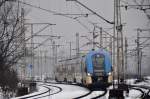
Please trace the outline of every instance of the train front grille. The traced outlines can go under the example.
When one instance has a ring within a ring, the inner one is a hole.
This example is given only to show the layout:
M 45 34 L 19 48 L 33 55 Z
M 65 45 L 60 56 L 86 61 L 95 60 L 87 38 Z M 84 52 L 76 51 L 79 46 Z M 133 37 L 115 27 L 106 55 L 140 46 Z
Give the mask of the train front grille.
M 95 68 L 94 72 L 95 76 L 103 76 L 104 74 L 104 70 L 100 69 L 102 70 L 96 70 Z

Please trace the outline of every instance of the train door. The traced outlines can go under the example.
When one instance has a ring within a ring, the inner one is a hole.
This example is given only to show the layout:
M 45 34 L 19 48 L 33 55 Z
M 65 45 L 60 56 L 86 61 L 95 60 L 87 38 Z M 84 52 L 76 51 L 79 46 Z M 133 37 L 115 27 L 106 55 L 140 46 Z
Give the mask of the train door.
M 94 79 L 95 81 L 99 80 L 103 80 L 104 74 L 104 57 L 105 59 L 104 55 L 100 54 L 96 54 L 92 56 L 93 69 L 93 73 Z

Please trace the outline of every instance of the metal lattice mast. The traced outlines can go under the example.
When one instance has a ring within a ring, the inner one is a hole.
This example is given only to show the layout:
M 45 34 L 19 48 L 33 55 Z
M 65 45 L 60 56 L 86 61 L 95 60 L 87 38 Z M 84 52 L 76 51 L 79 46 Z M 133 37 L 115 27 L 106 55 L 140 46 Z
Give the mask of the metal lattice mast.
M 34 76 L 34 46 L 33 37 L 31 39 L 31 78 L 35 77 Z M 33 28 L 33 24 L 31 24 L 31 36 L 33 36 Z
M 76 33 L 76 56 L 79 57 L 79 52 L 80 54 L 79 50 L 80 52 L 79 45 L 79 33 Z
M 125 79 L 129 78 L 128 77 L 127 71 L 128 61 L 128 55 L 127 57 L 128 49 L 128 45 L 127 38 L 125 38 Z
M 24 64 L 23 68 L 22 66 L 23 72 L 24 77 L 26 77 L 26 48 L 25 35 L 25 31 L 24 18 L 24 8 L 22 8 L 21 11 L 21 32 L 22 36 L 23 50 L 23 56 L 24 54 L 23 59 L 23 66 Z
M 100 48 L 104 47 L 103 46 L 103 38 L 102 34 L 103 36 L 102 30 L 103 30 L 101 26 L 100 29 L 100 37 L 99 35 L 100 41 Z
M 124 76 L 124 64 L 123 49 L 123 35 L 122 31 L 121 16 L 120 1 L 121 0 L 115 0 L 115 8 L 116 6 L 115 11 L 116 9 L 115 14 L 116 18 L 115 16 L 116 20 L 115 18 L 115 24 L 117 36 L 117 69 L 118 75 L 117 73 L 118 81 L 118 85 L 121 79 L 122 81 L 124 79 L 123 74 Z
M 137 62 L 138 68 L 137 69 L 138 75 L 138 79 L 141 79 L 141 62 L 140 64 L 141 60 L 140 59 L 141 55 L 140 57 L 141 52 L 140 47 L 140 31 L 141 30 L 137 29 Z

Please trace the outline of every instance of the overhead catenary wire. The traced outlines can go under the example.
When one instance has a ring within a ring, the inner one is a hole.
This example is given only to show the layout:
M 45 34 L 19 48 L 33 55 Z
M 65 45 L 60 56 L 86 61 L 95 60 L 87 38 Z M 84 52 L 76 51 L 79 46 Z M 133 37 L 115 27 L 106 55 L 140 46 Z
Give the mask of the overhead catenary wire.
M 90 31 L 90 29 L 78 19 L 70 16 L 66 14 L 57 12 L 58 11 L 55 11 L 43 8 L 39 6 L 30 4 L 22 1 L 18 0 L 19 2 L 25 5 L 27 5 L 31 7 L 39 9 L 45 11 L 54 15 L 58 15 L 68 18 L 72 19 L 76 21 L 82 26 L 89 31 Z M 88 14 L 83 14 L 86 15 Z M 76 15 L 77 15 L 77 14 L 76 13 Z
M 131 8 L 144 11 L 145 14 L 146 12 L 146 10 L 150 10 L 150 3 L 149 2 L 147 3 L 143 2 L 147 0 L 141 0 L 141 2 L 140 3 L 135 0 L 133 2 L 136 4 L 130 4 L 129 2 L 122 0 L 120 1 L 126 4 L 125 5 L 121 5 L 122 8 L 123 6 L 126 10 L 130 8 Z
M 70 15 L 68 14 L 60 13 L 56 11 L 51 10 L 43 8 L 39 6 L 33 5 L 22 1 L 18 0 L 19 2 L 25 5 L 31 6 L 31 7 L 39 9 L 53 14 L 56 15 L 58 15 L 72 19 L 76 21 L 82 26 L 89 31 L 91 31 L 87 26 L 78 19 L 75 17 L 75 18 L 70 16 L 71 14 Z M 110 22 L 104 18 L 102 17 L 101 17 L 102 19 L 111 24 L 113 23 L 111 22 Z M 90 14 L 84 14 L 83 13 L 84 17 L 86 17 Z M 94 11 L 93 15 L 96 14 L 97 15 L 96 11 L 95 13 Z M 76 15 L 80 15 L 78 14 L 73 14 Z M 98 15 L 99 16 L 100 18 L 100 15 Z M 79 2 L 79 1 L 78 0 L 78 2 Z M 92 12 L 93 12 L 93 11 L 92 10 Z M 81 13 L 81 15 L 82 15 L 82 14 Z
M 75 1 L 76 2 L 91 12 L 103 20 L 107 23 L 112 24 L 114 24 L 114 22 L 112 22 L 106 19 L 102 16 L 88 7 L 77 0 L 65 0 L 68 1 Z
M 28 6 L 42 10 L 53 14 L 58 14 L 58 12 L 52 10 L 46 9 L 36 5 L 30 4 L 29 3 L 18 0 L 17 0 L 18 2 L 24 4 L 24 5 L 28 5 Z
M 46 29 L 46 28 L 50 26 L 50 24 L 47 25 L 32 35 L 25 40 L 26 41 L 31 40 L 29 39 L 34 38 L 32 37 L 38 35 L 38 34 Z
M 55 15 L 58 15 L 70 18 L 73 18 L 71 17 L 70 17 L 62 13 L 60 13 L 56 11 L 51 10 L 44 8 L 41 7 L 36 5 L 30 4 L 29 3 L 18 0 L 20 4 L 21 3 L 25 5 L 29 5 L 28 6 L 42 10 Z

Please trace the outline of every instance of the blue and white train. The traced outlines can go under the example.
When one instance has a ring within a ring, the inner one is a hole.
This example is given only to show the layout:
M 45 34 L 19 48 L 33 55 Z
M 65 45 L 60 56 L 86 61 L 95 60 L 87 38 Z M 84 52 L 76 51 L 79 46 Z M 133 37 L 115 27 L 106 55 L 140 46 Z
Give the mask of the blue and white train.
M 56 65 L 55 75 L 55 79 L 58 81 L 72 82 L 83 83 L 85 85 L 90 85 L 97 82 L 111 82 L 112 80 L 112 71 L 111 56 L 109 52 L 103 49 L 98 49 L 100 50 L 92 50 L 88 52 L 85 56 L 70 58 L 72 59 L 67 59 L 59 61 L 57 67 Z

